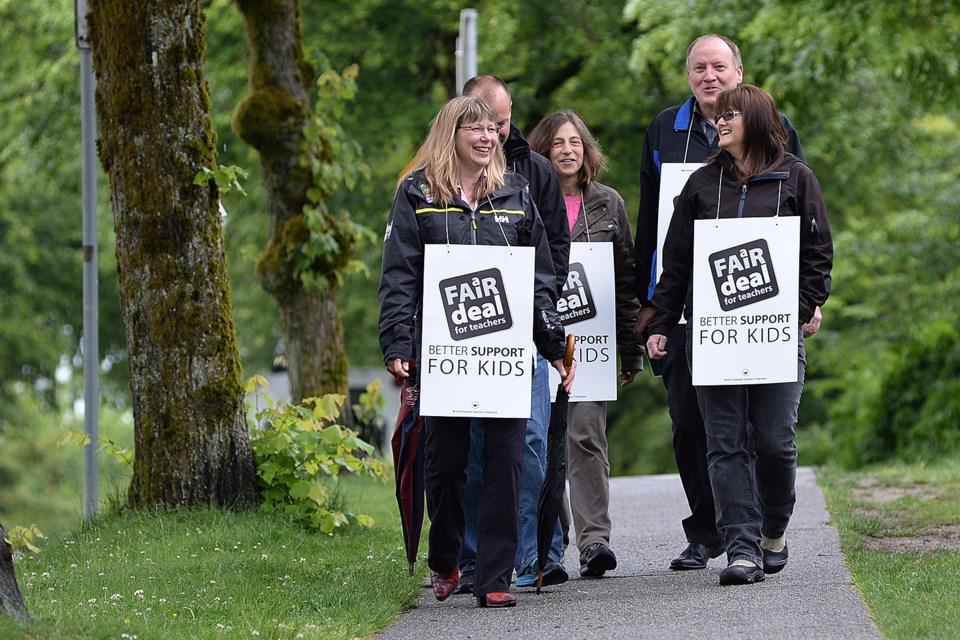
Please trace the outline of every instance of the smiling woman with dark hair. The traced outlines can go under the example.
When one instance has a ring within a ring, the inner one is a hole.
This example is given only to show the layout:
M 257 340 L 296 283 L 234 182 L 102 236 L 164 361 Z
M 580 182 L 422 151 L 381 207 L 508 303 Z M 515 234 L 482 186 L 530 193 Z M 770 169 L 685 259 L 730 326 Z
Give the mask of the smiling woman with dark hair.
M 756 86 L 746 85 L 724 91 L 717 97 L 715 117 L 721 150 L 692 175 L 679 196 L 664 245 L 663 274 L 652 298 L 656 311 L 649 327 L 648 357 L 661 358 L 666 354 L 667 337 L 682 315 L 691 318 L 694 229 L 695 219 L 800 216 L 799 287 L 797 338 L 797 382 L 695 387 L 706 427 L 708 471 L 729 566 L 720 573 L 720 585 L 751 584 L 783 569 L 788 559 L 785 532 L 794 508 L 797 455 L 794 435 L 806 364 L 802 324 L 808 323 L 829 295 L 833 252 L 827 213 L 818 182 L 810 168 L 800 159 L 785 151 L 787 136 L 772 96 Z M 691 359 L 690 323 L 687 324 L 687 359 Z
M 595 180 L 606 167 L 601 147 L 579 115 L 571 111 L 561 110 L 546 116 L 530 134 L 530 148 L 548 158 L 559 177 L 567 209 L 567 217 L 572 242 L 610 242 L 613 250 L 617 349 L 621 363 L 620 378 L 624 386 L 631 384 L 643 366 L 641 346 L 637 344 L 632 329 L 634 320 L 640 308 L 634 285 L 634 251 L 633 236 L 622 197 L 615 190 Z M 611 524 L 609 513 L 609 463 L 606 433 L 606 402 L 579 401 L 570 403 L 567 434 L 569 498 L 580 557 L 580 574 L 585 577 L 600 577 L 617 566 L 616 556 L 610 546 Z

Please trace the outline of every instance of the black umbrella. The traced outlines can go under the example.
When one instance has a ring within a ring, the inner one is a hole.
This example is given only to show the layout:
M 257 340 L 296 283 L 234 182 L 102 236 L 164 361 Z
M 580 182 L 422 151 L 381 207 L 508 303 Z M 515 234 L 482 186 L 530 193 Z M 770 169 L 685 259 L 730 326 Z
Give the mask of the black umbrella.
M 558 387 L 555 400 L 552 404 L 547 436 L 547 462 L 545 475 L 539 498 L 537 525 L 538 566 L 537 593 L 541 590 L 544 569 L 548 559 L 548 553 L 561 511 L 565 484 L 565 442 L 567 425 L 568 402 L 569 398 L 561 383 Z M 572 366 L 576 339 L 572 333 L 567 338 L 564 366 L 568 369 Z
M 411 360 L 411 377 L 405 381 L 401 391 L 401 405 L 392 440 L 397 500 L 402 523 L 402 529 L 410 575 L 414 574 L 414 566 L 418 552 L 424 513 L 424 459 L 423 418 L 419 413 L 419 391 L 414 370 L 415 364 Z

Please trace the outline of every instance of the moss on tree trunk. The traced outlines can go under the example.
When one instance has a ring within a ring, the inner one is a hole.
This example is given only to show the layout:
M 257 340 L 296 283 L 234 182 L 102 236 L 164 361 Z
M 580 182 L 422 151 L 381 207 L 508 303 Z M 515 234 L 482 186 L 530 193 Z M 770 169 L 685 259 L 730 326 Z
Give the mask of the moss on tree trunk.
M 201 168 L 216 166 L 215 138 L 210 117 L 211 104 L 203 67 L 205 43 L 204 20 L 199 0 L 156 0 L 149 2 L 102 0 L 90 4 L 91 41 L 97 82 L 96 99 L 99 118 L 99 154 L 109 179 L 116 235 L 117 266 L 129 361 L 135 425 L 135 463 L 129 498 L 132 505 L 248 505 L 257 501 L 256 476 L 245 416 L 244 399 L 216 186 L 195 186 L 192 179 Z
M 251 57 L 249 79 L 250 93 L 237 108 L 233 122 L 237 134 L 259 152 L 270 223 L 271 238 L 257 266 L 257 277 L 261 284 L 278 302 L 293 402 L 328 393 L 347 394 L 348 366 L 342 326 L 336 306 L 336 287 L 330 286 L 322 290 L 307 290 L 294 274 L 294 264 L 289 258 L 292 252 L 298 251 L 305 234 L 303 208 L 308 203 L 307 190 L 312 184 L 311 172 L 302 163 L 303 130 L 310 118 L 309 98 L 315 79 L 315 71 L 304 59 L 299 21 L 299 3 L 294 0 L 237 0 L 237 5 L 244 18 L 248 47 Z

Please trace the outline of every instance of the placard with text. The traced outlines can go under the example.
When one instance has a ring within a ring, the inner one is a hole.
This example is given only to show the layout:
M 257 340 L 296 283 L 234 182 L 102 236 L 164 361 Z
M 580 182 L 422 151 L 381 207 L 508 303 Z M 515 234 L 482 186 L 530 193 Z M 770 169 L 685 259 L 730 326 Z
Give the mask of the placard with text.
M 617 398 L 616 312 L 614 265 L 612 242 L 573 242 L 570 246 L 569 270 L 567 279 L 558 301 L 558 312 L 568 334 L 572 333 L 577 337 L 574 358 L 578 363 L 570 401 L 610 401 Z M 560 381 L 559 372 L 550 367 L 551 399 L 555 398 L 557 386 Z
M 763 384 L 796 381 L 800 322 L 798 316 L 799 284 L 799 216 L 695 220 L 694 228 L 693 310 L 690 321 L 693 385 Z
M 513 247 L 462 245 L 426 245 L 425 250 L 422 312 L 423 316 L 421 350 L 418 364 L 421 385 L 420 410 L 424 416 L 466 416 L 508 418 L 528 418 L 530 414 L 532 372 L 535 355 L 533 341 L 534 248 L 530 247 Z

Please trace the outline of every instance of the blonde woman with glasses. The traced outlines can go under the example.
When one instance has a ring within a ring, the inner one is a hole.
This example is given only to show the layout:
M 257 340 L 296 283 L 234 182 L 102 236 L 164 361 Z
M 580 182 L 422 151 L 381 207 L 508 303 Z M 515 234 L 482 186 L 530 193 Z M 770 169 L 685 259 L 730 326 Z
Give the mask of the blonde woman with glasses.
M 567 370 L 563 365 L 564 333 L 556 311 L 555 274 L 542 223 L 523 177 L 505 170 L 505 159 L 499 144 L 495 110 L 476 97 L 465 96 L 452 99 L 442 107 L 409 167 L 400 178 L 384 240 L 380 294 L 380 342 L 387 370 L 400 380 L 415 375 L 410 362 L 416 356 L 423 283 L 424 247 L 428 244 L 445 244 L 531 246 L 536 249 L 534 287 L 534 341 L 538 350 L 559 371 L 565 388 L 572 388 L 576 365 Z M 481 607 L 515 607 L 517 598 L 509 592 L 519 531 L 517 520 L 525 419 L 484 418 L 484 477 L 480 497 L 477 564 L 473 591 Z M 464 532 L 463 498 L 470 441 L 470 417 L 425 417 L 425 484 L 430 525 L 428 561 L 434 594 L 441 602 L 453 594 L 459 580 L 459 561 Z M 495 211 L 498 215 L 482 215 L 480 210 Z M 529 388 L 517 392 L 531 394 Z

